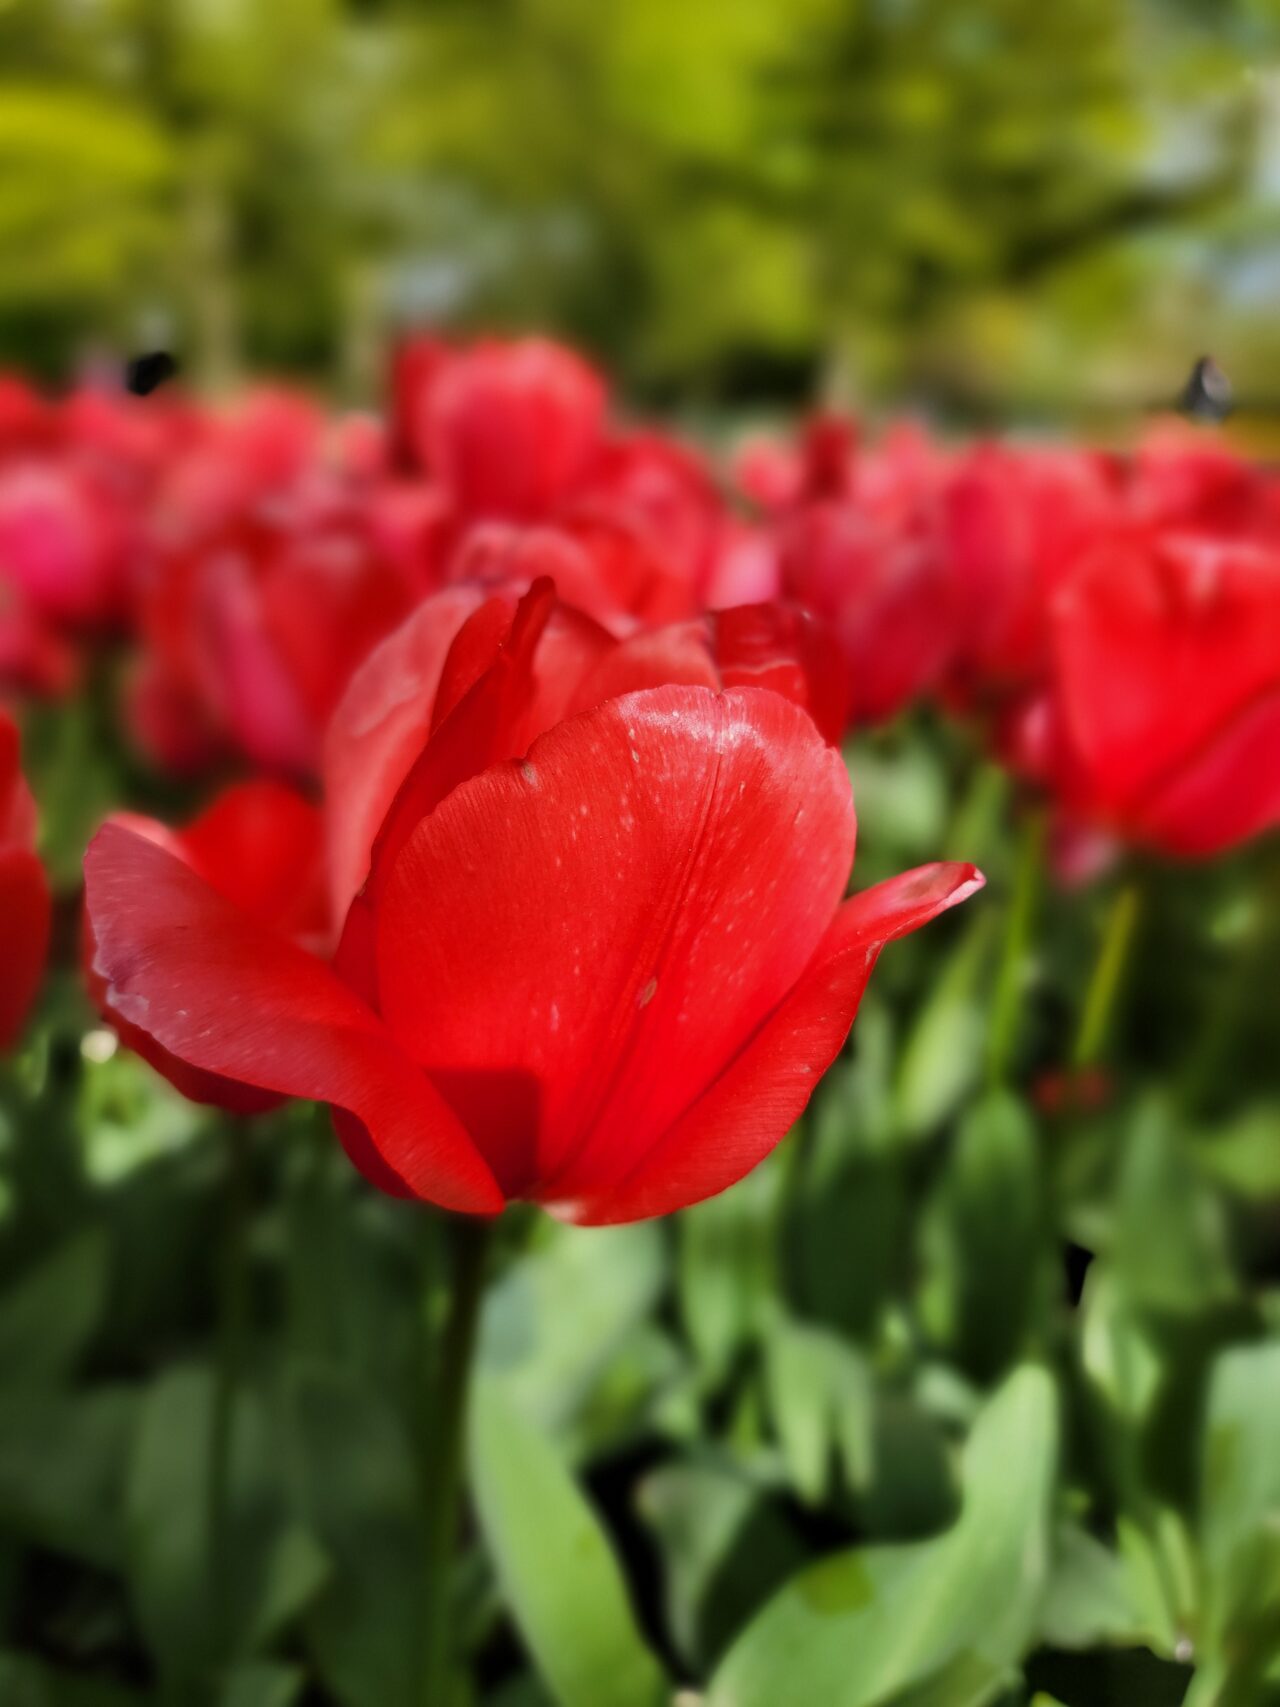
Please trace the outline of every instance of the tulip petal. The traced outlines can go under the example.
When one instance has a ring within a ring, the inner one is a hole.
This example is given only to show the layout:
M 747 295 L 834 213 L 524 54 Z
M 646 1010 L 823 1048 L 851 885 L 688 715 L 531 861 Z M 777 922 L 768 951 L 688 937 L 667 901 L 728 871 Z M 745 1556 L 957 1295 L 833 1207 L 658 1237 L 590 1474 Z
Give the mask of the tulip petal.
M 227 787 L 178 837 L 185 861 L 221 894 L 244 912 L 296 939 L 303 936 L 323 940 L 326 920 L 321 865 L 323 846 L 322 822 L 319 810 L 294 790 L 270 779 L 255 779 Z
M 722 682 L 727 687 L 757 685 L 782 694 L 807 710 L 828 742 L 837 746 L 844 732 L 851 696 L 848 667 L 830 630 L 806 611 L 792 605 L 774 602 L 732 607 L 708 615 Z
M 191 867 L 213 890 L 259 924 L 317 951 L 329 947 L 330 932 L 321 864 L 322 844 L 320 812 L 292 789 L 264 778 L 231 785 L 182 831 L 135 813 L 114 813 L 111 822 L 137 834 Z M 242 1114 L 262 1112 L 279 1102 L 277 1096 L 218 1075 L 199 1071 L 163 1049 L 147 1032 L 129 1024 L 112 1006 L 103 983 L 94 973 L 92 923 L 87 928 L 87 979 L 91 995 L 116 1028 L 123 1042 L 146 1060 L 190 1100 Z
M 325 800 L 331 804 L 326 827 L 334 917 L 340 920 L 367 874 L 371 847 L 397 790 L 425 744 L 431 726 L 442 669 L 460 628 L 484 600 L 482 590 L 470 585 L 448 588 L 426 600 L 356 671 L 330 725 L 325 742 L 324 765 Z
M 697 1101 L 678 1118 L 627 1177 L 605 1192 L 548 1206 L 563 1218 L 583 1224 L 615 1223 L 662 1215 L 725 1190 L 761 1162 L 802 1113 L 814 1088 L 843 1045 L 879 953 L 887 942 L 913 931 L 983 887 L 983 877 L 969 864 L 932 864 L 887 880 L 845 901 L 811 963 L 791 993 Z
M 521 762 L 497 766 L 456 789 L 416 828 L 387 874 L 377 910 L 380 1006 L 390 1028 L 457 1106 L 508 1193 L 560 1199 L 621 1177 L 725 1066 L 786 995 L 814 954 L 836 910 L 853 856 L 854 822 L 847 773 L 802 711 L 769 691 L 667 687 L 616 699 L 550 730 Z
M 622 695 L 664 685 L 703 686 L 714 690 L 722 686 L 711 650 L 706 625 L 697 619 L 639 631 L 606 651 L 579 686 L 573 708 L 585 710 Z
M 612 641 L 589 619 L 557 602 L 553 583 L 541 578 L 513 606 L 505 629 L 489 620 L 490 604 L 480 608 L 465 627 L 445 665 L 440 694 L 453 674 L 454 651 L 472 654 L 478 633 L 485 634 L 491 655 L 487 668 L 481 669 L 479 656 L 469 656 L 464 676 L 474 678 L 466 692 L 433 720 L 431 737 L 404 778 L 378 832 L 370 857 L 371 887 L 375 889 L 418 823 L 458 785 L 497 763 L 523 755 L 535 737 L 564 718 L 579 680 Z
M 838 744 L 844 728 L 849 699 L 848 669 L 830 632 L 806 612 L 783 603 L 765 603 L 710 612 L 705 617 L 636 632 L 607 651 L 585 677 L 573 703 L 576 709 L 585 709 L 622 694 L 665 684 L 768 688 L 806 709 L 831 745 Z
M 94 975 L 103 981 L 108 1007 L 191 1067 L 280 1094 L 329 1102 L 357 1117 L 380 1156 L 415 1194 L 454 1210 L 496 1214 L 503 1202 L 490 1171 L 457 1120 L 424 1076 L 403 1055 L 372 1012 L 318 959 L 250 920 L 171 854 L 121 825 L 107 824 L 91 844 L 85 863 L 87 904 L 93 938 Z
M 295 684 L 281 660 L 269 633 L 263 601 L 246 563 L 237 554 L 229 553 L 206 564 L 200 606 L 194 620 L 206 630 L 209 698 L 219 707 L 238 744 L 260 765 L 300 773 L 310 772 L 316 760 L 317 734 Z

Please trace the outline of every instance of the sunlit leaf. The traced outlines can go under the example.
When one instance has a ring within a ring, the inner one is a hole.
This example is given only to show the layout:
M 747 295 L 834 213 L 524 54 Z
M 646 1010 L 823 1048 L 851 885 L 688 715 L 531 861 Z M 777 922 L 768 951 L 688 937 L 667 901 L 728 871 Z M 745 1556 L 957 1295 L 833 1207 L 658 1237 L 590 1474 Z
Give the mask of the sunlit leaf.
M 476 1501 L 488 1548 L 521 1635 L 560 1707 L 661 1707 L 668 1692 L 658 1666 L 639 1636 L 623 1579 L 602 1527 L 550 1440 L 515 1405 L 499 1382 L 484 1376 L 476 1382 L 472 1400 L 471 1453 Z

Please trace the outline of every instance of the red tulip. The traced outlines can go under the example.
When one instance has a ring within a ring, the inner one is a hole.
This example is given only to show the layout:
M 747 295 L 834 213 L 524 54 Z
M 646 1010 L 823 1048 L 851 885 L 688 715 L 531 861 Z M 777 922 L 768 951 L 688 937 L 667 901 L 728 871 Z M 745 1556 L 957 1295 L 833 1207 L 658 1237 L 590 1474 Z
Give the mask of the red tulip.
M 387 526 L 376 492 L 361 495 L 322 482 L 279 494 L 274 503 L 231 514 L 217 528 L 195 528 L 194 536 L 157 550 L 143 585 L 140 613 L 145 648 L 130 700 L 134 732 L 151 756 L 170 769 L 189 770 L 220 749 L 238 750 L 268 769 L 307 774 L 318 765 L 324 728 L 356 665 L 410 610 L 420 594 L 411 549 Z
M 859 723 L 882 722 L 930 690 L 939 679 L 952 646 L 944 566 L 922 518 L 903 526 L 886 524 L 871 511 L 852 501 L 829 501 L 804 507 L 783 524 L 779 534 L 783 585 L 789 596 L 827 620 L 848 660 L 852 689 L 852 719 Z
M 12 590 L 0 583 L 0 692 L 58 699 L 72 690 L 78 676 L 78 662 L 74 648 L 55 628 L 29 608 Z
M 477 583 L 494 587 L 527 586 L 542 575 L 553 579 L 567 602 L 614 630 L 628 630 L 640 623 L 660 622 L 690 613 L 695 607 L 690 586 L 663 555 L 627 525 L 607 518 L 565 517 L 555 524 L 531 527 L 491 524 L 475 527 L 465 537 L 452 562 L 447 579 L 454 584 Z
M 35 808 L 19 767 L 19 742 L 15 724 L 0 710 L 0 1051 L 14 1043 L 36 992 L 44 966 L 48 946 L 51 909 L 50 894 L 44 870 L 35 853 Z
M 936 685 L 953 644 L 944 565 L 940 556 L 936 511 L 942 463 L 935 446 L 911 427 L 896 429 L 874 448 L 862 447 L 853 423 L 837 415 L 818 414 L 807 423 L 797 449 L 759 448 L 739 465 L 739 475 L 770 515 L 764 531 L 772 546 L 782 595 L 819 616 L 833 633 L 847 661 L 851 687 L 850 719 L 859 723 L 885 720 Z
M 1089 546 L 1117 521 L 1119 496 L 1114 478 L 1102 458 L 1072 450 L 981 444 L 962 457 L 946 485 L 943 503 L 945 559 L 956 647 L 949 680 L 960 701 L 998 703 L 1041 681 L 1048 660 L 1050 604 Z
M 183 543 L 215 535 L 231 521 L 290 494 L 324 459 L 326 426 L 323 413 L 309 398 L 283 388 L 262 388 L 249 392 L 227 411 L 205 416 L 190 441 L 181 444 L 166 466 L 164 480 L 156 498 L 154 524 L 163 538 Z
M 789 511 L 806 502 L 855 496 L 861 476 L 860 430 L 856 421 L 834 412 L 818 411 L 804 423 L 798 442 L 791 444 L 768 438 L 753 439 L 740 448 L 734 464 L 734 479 L 744 494 L 765 513 L 776 514 Z
M 534 1199 L 566 1219 L 607 1223 L 660 1214 L 720 1191 L 755 1165 L 789 1128 L 843 1042 L 880 947 L 971 893 L 982 881 L 970 866 L 929 866 L 842 901 L 853 855 L 854 821 L 846 769 L 803 711 L 768 688 L 647 687 L 550 723 L 568 655 L 583 661 L 604 631 L 556 610 L 551 587 L 539 583 L 514 609 L 501 597 L 473 607 L 431 682 L 431 721 L 416 754 L 406 754 L 405 719 L 390 693 L 379 708 L 394 724 L 392 794 L 332 967 L 228 901 L 173 854 L 118 823 L 100 832 L 85 861 L 95 969 L 112 1010 L 184 1064 L 272 1092 L 329 1101 L 350 1154 L 379 1186 L 460 1210 L 492 1215 L 511 1197 Z M 334 822 L 347 815 L 341 798 L 328 802 Z M 539 668 L 548 640 L 557 668 Z
M 666 589 L 662 615 L 669 618 L 702 608 L 715 609 L 773 601 L 782 595 L 777 557 L 764 530 L 745 521 L 729 507 L 706 461 L 681 442 L 654 431 L 628 433 L 611 440 L 571 514 L 578 521 L 584 516 L 632 533 L 642 542 L 650 558 L 662 563 Z
M 1217 538 L 1247 539 L 1280 545 L 1280 483 L 1273 472 L 1235 451 L 1219 432 L 1177 421 L 1161 423 L 1145 435 L 1125 473 L 1128 511 L 1136 521 L 1183 532 L 1202 532 Z
M 388 424 L 388 452 L 393 465 L 403 473 L 421 473 L 424 460 L 426 438 L 421 421 L 434 383 L 452 358 L 453 352 L 446 342 L 427 333 L 403 339 L 394 350 L 390 366 L 388 395 L 385 408 Z
M 467 518 L 530 521 L 548 517 L 579 488 L 601 449 L 607 393 L 602 378 L 574 352 L 543 339 L 530 338 L 509 342 L 487 341 L 453 351 L 432 340 L 414 341 L 401 350 L 394 374 L 396 437 L 416 464 L 440 484 Z
M 68 691 L 76 674 L 77 653 L 88 635 L 128 628 L 133 613 L 134 576 L 150 504 L 164 465 L 194 428 L 191 413 L 178 406 L 92 388 L 79 389 L 58 404 L 43 403 L 19 383 L 0 381 L 0 681 L 21 692 L 55 695 Z
M 1052 673 L 1047 694 L 1025 721 L 1037 735 L 1038 765 L 1070 811 L 1121 836 L 1182 856 L 1212 855 L 1280 822 L 1280 553 L 1248 545 L 1141 532 L 1117 537 L 1097 549 L 1074 575 L 1052 614 Z
M 84 386 L 72 392 L 50 412 L 58 452 L 125 501 L 147 500 L 177 454 L 196 442 L 205 429 L 205 417 L 198 408 L 169 389 L 145 398 L 99 386 Z
M 126 612 L 129 535 L 125 514 L 103 491 L 70 466 L 51 461 L 20 460 L 0 471 L 0 572 L 27 605 L 51 623 L 81 627 L 117 624 Z
M 579 509 L 605 522 L 627 527 L 643 541 L 653 556 L 662 559 L 673 582 L 681 589 L 685 610 L 709 601 L 709 588 L 728 544 L 727 533 L 735 526 L 710 470 L 703 458 L 689 447 L 661 433 L 651 430 L 614 436 L 605 447 L 578 502 Z

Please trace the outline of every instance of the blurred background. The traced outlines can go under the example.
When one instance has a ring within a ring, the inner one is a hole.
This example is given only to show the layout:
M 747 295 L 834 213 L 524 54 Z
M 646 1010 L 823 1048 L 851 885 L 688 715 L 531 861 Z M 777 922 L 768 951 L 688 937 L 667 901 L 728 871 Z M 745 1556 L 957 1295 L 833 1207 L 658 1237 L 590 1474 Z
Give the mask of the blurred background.
M 519 1211 L 504 1218 L 479 1365 L 513 1411 L 476 1471 L 487 1544 L 471 1526 L 454 1589 L 469 1678 L 459 1707 L 634 1707 L 608 1628 L 626 1589 L 621 1648 L 737 1707 L 829 1707 L 830 1688 L 772 1684 L 811 1645 L 756 1615 L 815 1561 L 844 1560 L 839 1594 L 783 1601 L 831 1615 L 855 1707 L 1280 1707 L 1280 1013 L 1280 844 L 1274 834 L 1200 863 L 1141 854 L 1060 885 L 1031 795 L 952 705 L 912 691 L 897 716 L 847 742 L 859 813 L 858 886 L 942 855 L 980 863 L 988 893 L 884 958 L 854 1036 L 791 1142 L 734 1191 L 667 1221 L 583 1233 Z M 707 442 L 763 421 L 798 443 L 815 399 L 874 416 L 919 410 L 940 432 L 848 455 L 851 587 L 873 599 L 926 562 L 944 444 L 1007 429 L 1011 454 L 955 453 L 977 517 L 965 570 L 1013 589 L 1090 530 L 1092 485 L 1123 476 L 1151 526 L 1249 547 L 1270 574 L 1280 536 L 1280 197 L 1280 0 L 43 0 L 0 0 L 0 364 L 55 388 L 119 372 L 123 358 L 172 351 L 184 385 L 215 398 L 276 373 L 342 404 L 377 404 L 399 333 L 538 330 L 582 348 L 639 414 Z M 57 904 L 49 974 L 20 1047 L 0 1064 L 0 1707 L 417 1707 L 426 1510 L 418 1489 L 432 1406 L 421 1342 L 445 1304 L 439 1220 L 369 1190 L 308 1106 L 240 1124 L 185 1102 L 101 1025 L 83 990 L 78 884 L 87 837 L 122 804 L 184 823 L 260 751 L 216 746 L 208 774 L 157 773 L 124 728 L 128 670 L 161 636 L 203 686 L 231 576 L 215 552 L 148 556 L 172 507 L 236 528 L 273 519 L 240 548 L 284 615 L 250 665 L 288 683 L 300 611 L 345 670 L 353 604 L 323 598 L 325 566 L 380 593 L 384 547 L 314 554 L 391 497 L 433 497 L 423 467 L 352 475 L 353 510 L 334 504 L 336 416 L 268 397 L 258 430 L 183 419 L 179 388 L 163 387 L 116 439 L 136 399 L 73 396 L 55 447 L 16 445 L 7 539 L 36 563 L 0 595 L 77 594 L 16 636 L 53 680 L 21 705 L 23 753 Z M 1238 460 L 1207 425 L 1114 469 L 1083 447 L 1129 440 L 1210 353 L 1233 382 Z M 789 522 L 744 503 L 690 463 L 715 522 Z M 1215 688 L 1235 673 L 1198 653 L 1180 681 Z M 275 431 L 299 466 L 256 480 Z M 1036 463 L 1041 429 L 1066 443 Z
M 814 394 L 924 401 L 963 420 L 1101 417 L 1170 400 L 1195 353 L 1210 349 L 1263 410 L 1280 394 L 1280 331 L 1271 307 L 1280 278 L 1280 16 L 1271 0 L 827 0 L 643 0 L 612 7 L 570 0 L 5 0 L 0 7 L 0 358 L 60 378 L 116 350 L 171 345 L 195 380 L 220 388 L 248 369 L 304 374 L 358 401 L 377 387 L 386 335 L 405 322 L 545 328 L 586 344 L 646 403 L 782 405 Z

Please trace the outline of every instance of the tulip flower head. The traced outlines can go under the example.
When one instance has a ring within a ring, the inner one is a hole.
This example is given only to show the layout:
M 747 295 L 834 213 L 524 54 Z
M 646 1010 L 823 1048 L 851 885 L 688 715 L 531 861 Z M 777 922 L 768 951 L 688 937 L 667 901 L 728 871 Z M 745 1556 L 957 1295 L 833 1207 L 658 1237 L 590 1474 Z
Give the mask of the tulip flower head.
M 1111 540 L 1092 555 L 1063 592 L 1052 618 L 1052 666 L 1048 686 L 1025 718 L 1039 771 L 1072 815 L 1175 857 L 1203 857 L 1218 853 L 1280 823 L 1280 554 L 1255 544 L 1139 532 Z
M 356 674 L 330 731 L 326 763 L 331 901 L 344 929 L 331 962 L 213 888 L 189 862 L 122 822 L 104 827 L 85 860 L 94 975 L 107 1009 L 187 1068 L 264 1091 L 328 1101 L 351 1158 L 382 1189 L 489 1216 L 513 1198 L 533 1200 L 569 1221 L 612 1223 L 661 1214 L 723 1190 L 761 1160 L 790 1127 L 846 1036 L 880 948 L 973 892 L 983 881 L 971 866 L 928 866 L 844 899 L 854 853 L 854 812 L 846 766 L 793 695 L 809 692 L 803 660 L 786 665 L 787 625 L 748 620 L 749 646 L 724 618 L 698 638 L 679 626 L 646 650 L 610 634 L 538 582 L 522 597 L 449 590 L 389 639 Z

